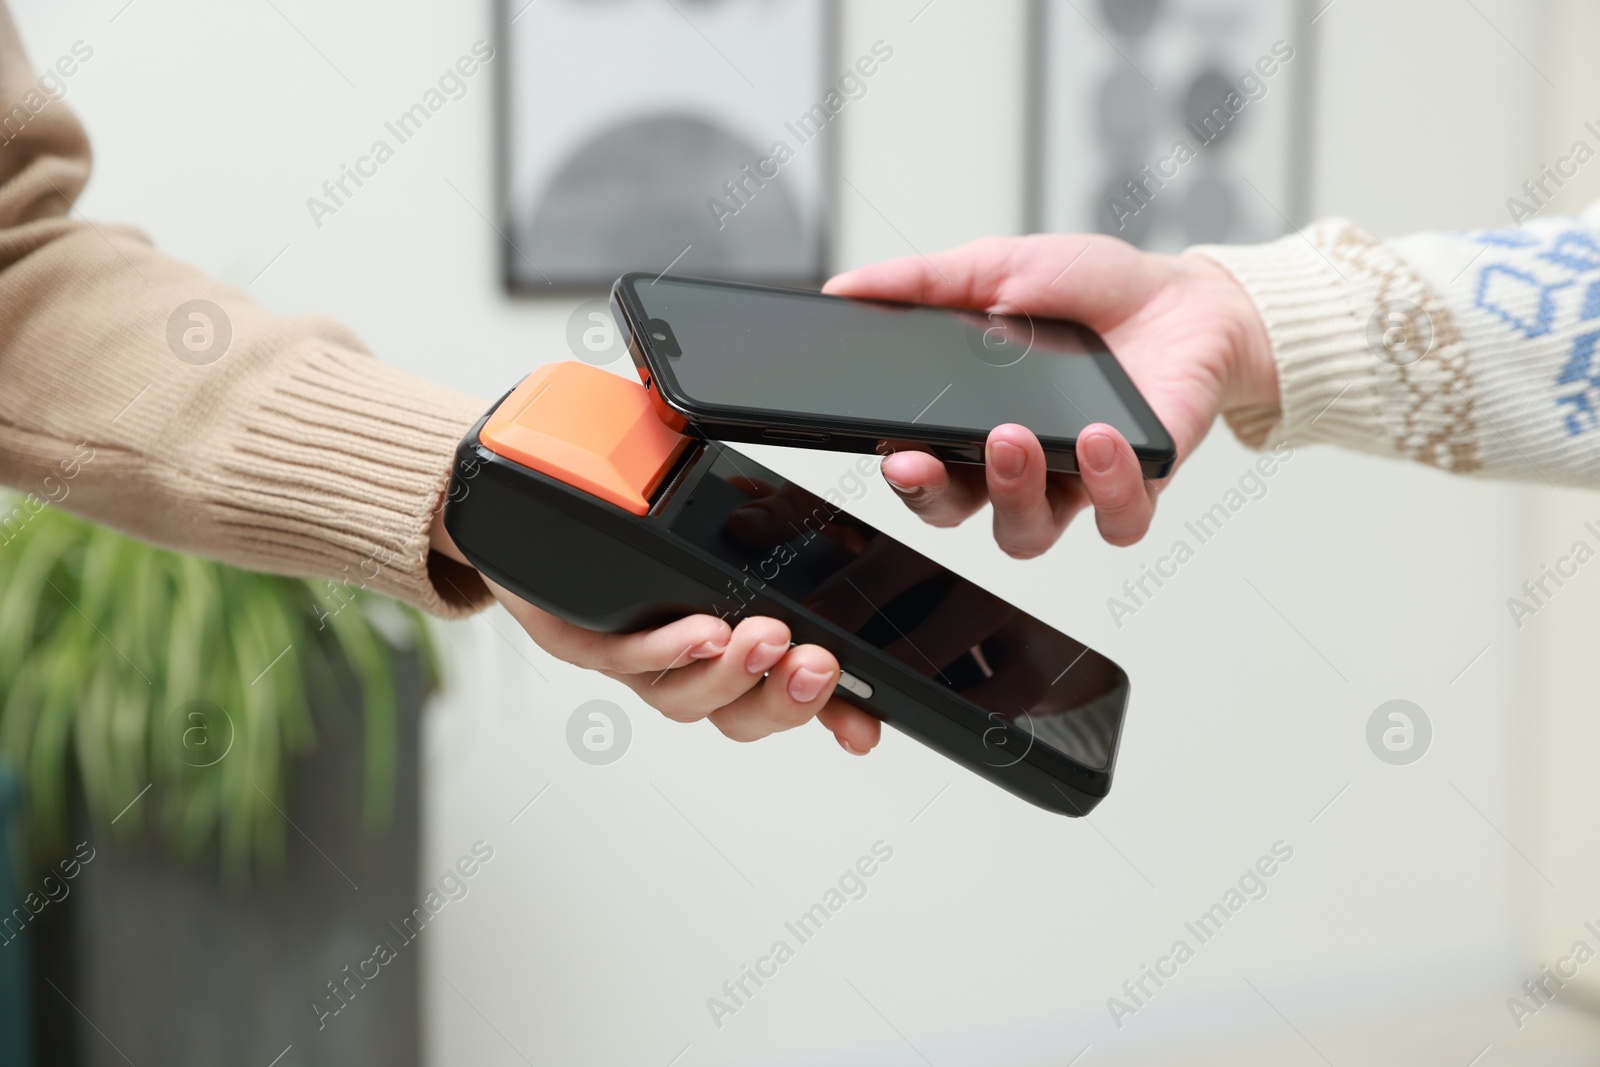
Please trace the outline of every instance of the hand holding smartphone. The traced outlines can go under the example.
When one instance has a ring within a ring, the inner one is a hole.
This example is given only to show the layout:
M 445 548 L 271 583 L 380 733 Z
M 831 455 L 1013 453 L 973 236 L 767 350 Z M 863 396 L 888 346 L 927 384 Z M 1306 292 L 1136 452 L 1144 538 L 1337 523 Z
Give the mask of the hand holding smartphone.
M 1111 236 L 1080 234 L 1041 234 L 1014 238 L 987 238 L 945 251 L 905 256 L 851 270 L 830 280 L 823 291 L 856 298 L 1024 311 L 1035 318 L 1056 318 L 1084 323 L 1104 338 L 1177 447 L 1173 470 L 1194 451 L 1221 413 L 1228 412 L 1234 432 L 1251 445 L 1274 444 L 1295 425 L 1280 393 L 1276 352 L 1254 299 L 1227 268 L 1200 252 L 1166 255 L 1145 252 Z M 1077 514 L 1090 509 L 1102 537 L 1112 545 L 1133 545 L 1149 531 L 1159 487 L 1113 428 L 1092 427 L 1077 440 L 1080 476 L 1046 475 L 1043 449 L 1023 427 L 1006 424 L 991 432 L 989 463 L 983 468 L 951 462 L 913 448 L 899 448 L 884 459 L 882 472 L 920 518 L 937 526 L 957 525 L 991 502 L 995 539 L 1007 553 L 1025 559 L 1046 552 Z
M 1177 456 L 1172 439 L 1099 335 L 1079 323 L 847 298 L 804 291 L 634 273 L 622 276 L 612 289 L 613 312 L 643 379 L 668 423 L 707 438 L 871 453 L 885 440 L 920 443 L 950 463 L 983 464 L 986 437 L 998 424 L 1019 423 L 1037 435 L 1050 471 L 1077 472 L 1076 441 L 1081 430 L 1097 422 L 1113 426 L 1128 441 L 1147 479 L 1167 475 Z

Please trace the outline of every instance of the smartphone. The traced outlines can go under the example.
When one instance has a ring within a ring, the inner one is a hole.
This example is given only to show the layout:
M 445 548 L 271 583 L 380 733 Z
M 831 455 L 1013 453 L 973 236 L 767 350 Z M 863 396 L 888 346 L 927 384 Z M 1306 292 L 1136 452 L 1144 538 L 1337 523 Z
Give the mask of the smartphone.
M 1077 817 L 1093 809 L 1110 789 L 1130 686 L 1126 672 L 1104 656 L 850 514 L 844 505 L 867 490 L 875 459 L 848 459 L 834 485 L 818 496 L 721 444 L 679 435 L 661 423 L 641 385 L 585 363 L 549 364 L 527 377 L 467 433 L 458 448 L 443 517 L 457 546 L 483 574 L 545 610 L 592 631 L 631 632 L 695 613 L 716 613 L 733 625 L 746 616 L 776 617 L 789 625 L 794 642 L 818 644 L 833 653 L 842 667 L 837 694 L 1019 797 L 1054 812 Z
M 620 277 L 612 290 L 612 313 L 646 386 L 654 392 L 659 414 L 674 427 L 711 440 L 771 443 L 852 452 L 882 451 L 882 442 L 909 441 L 927 446 L 947 462 L 983 464 L 986 436 L 997 424 L 1019 423 L 1037 434 L 1052 471 L 1076 472 L 1076 437 L 1091 423 L 1107 423 L 1128 440 L 1147 479 L 1165 477 L 1177 458 L 1171 437 L 1097 332 L 1065 321 L 830 296 L 810 291 L 632 273 Z

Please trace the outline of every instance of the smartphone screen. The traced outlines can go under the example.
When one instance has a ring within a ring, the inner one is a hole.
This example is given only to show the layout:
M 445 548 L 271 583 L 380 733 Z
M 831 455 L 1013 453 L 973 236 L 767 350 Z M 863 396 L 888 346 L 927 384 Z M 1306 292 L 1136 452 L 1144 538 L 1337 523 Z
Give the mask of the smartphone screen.
M 998 744 L 986 733 L 996 767 L 1020 761 L 1036 746 L 1050 747 L 1090 769 L 1105 770 L 1113 755 L 1128 695 L 1127 675 L 1110 660 L 815 495 L 732 452 L 724 451 L 672 521 L 671 531 L 748 574 L 748 583 L 767 586 L 924 676 L 942 683 L 976 705 L 992 724 L 1009 723 L 1024 734 L 1021 742 Z M 736 589 L 725 606 L 740 610 Z
M 773 412 L 809 419 L 932 428 L 968 433 L 980 440 L 996 425 L 1018 422 L 1043 439 L 1074 440 L 1089 423 L 1104 422 L 1118 428 L 1134 448 L 1171 448 L 1167 435 L 1096 333 L 1065 321 L 835 298 L 807 292 L 681 279 L 632 276 L 624 280 L 644 318 L 652 370 L 697 407 L 732 413 Z

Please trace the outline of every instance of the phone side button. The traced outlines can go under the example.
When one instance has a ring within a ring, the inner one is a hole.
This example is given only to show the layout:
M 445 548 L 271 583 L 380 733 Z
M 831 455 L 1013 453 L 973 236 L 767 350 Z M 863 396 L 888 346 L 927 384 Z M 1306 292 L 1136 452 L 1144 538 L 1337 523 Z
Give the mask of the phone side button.
M 874 690 L 871 685 L 859 678 L 841 669 L 838 687 L 862 699 L 870 699 L 873 695 Z
M 827 444 L 831 439 L 829 434 L 821 432 L 776 429 L 768 428 L 762 430 L 762 435 L 765 439 L 776 442 L 806 444 L 810 445 Z

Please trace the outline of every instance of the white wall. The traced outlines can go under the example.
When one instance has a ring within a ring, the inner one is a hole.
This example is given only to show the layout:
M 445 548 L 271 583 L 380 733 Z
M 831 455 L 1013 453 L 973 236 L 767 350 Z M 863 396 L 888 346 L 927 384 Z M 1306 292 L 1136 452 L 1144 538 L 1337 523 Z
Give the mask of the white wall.
M 1591 651 L 1594 620 L 1600 616 L 1600 587 L 1587 581 L 1560 589 L 1562 596 L 1525 623 L 1524 633 L 1533 641 L 1534 656 L 1531 662 L 1538 713 L 1529 724 L 1528 851 L 1541 862 L 1559 870 L 1560 893 L 1549 904 L 1533 911 L 1528 970 L 1556 962 L 1583 933 L 1584 922 L 1600 920 L 1600 856 L 1589 846 L 1600 809 L 1589 760 L 1600 747 L 1600 718 L 1595 715 L 1596 660 Z M 1544 113 L 1542 163 L 1567 151 L 1578 137 L 1595 142 L 1582 128 L 1591 121 L 1600 126 L 1600 75 L 1589 47 L 1600 35 L 1600 7 L 1582 0 L 1560 0 L 1555 6 L 1559 16 L 1548 49 L 1548 74 L 1562 89 L 1559 103 Z M 1585 537 L 1584 523 L 1597 521 L 1600 510 L 1593 493 L 1573 490 L 1541 493 L 1537 533 L 1524 558 L 1530 579 L 1540 566 L 1570 552 L 1574 541 Z M 1551 210 L 1577 211 L 1600 198 L 1600 174 L 1591 166 L 1561 191 Z M 1571 998 L 1591 1006 L 1600 1003 L 1600 976 L 1583 972 Z
M 1006 561 L 988 542 L 982 520 L 952 533 L 918 527 L 879 484 L 861 505 L 864 516 L 1121 661 L 1136 685 L 1115 791 L 1091 819 L 1072 822 L 1036 811 L 892 732 L 870 760 L 848 758 L 816 727 L 747 747 L 659 720 L 616 684 L 563 667 L 530 645 L 500 613 L 454 627 L 455 686 L 428 723 L 427 879 L 483 837 L 497 857 L 428 935 L 425 1002 L 429 1053 L 436 1064 L 595 1063 L 906 1063 L 1066 1063 L 1083 1048 L 1126 1053 L 1199 1032 L 1251 1028 L 1282 1039 L 1285 1057 L 1307 1052 L 1247 981 L 1336 1062 L 1346 1014 L 1405 1010 L 1454 995 L 1510 996 L 1524 967 L 1524 907 L 1550 903 L 1509 840 L 1527 847 L 1519 723 L 1536 634 L 1507 634 L 1504 601 L 1549 548 L 1529 532 L 1536 494 L 1318 450 L 1300 450 L 1247 509 L 1137 616 L 1114 628 L 1103 602 L 1239 478 L 1253 457 L 1219 433 L 1163 498 L 1156 530 L 1137 548 L 1110 550 L 1083 527 L 1042 562 Z M 489 397 L 540 361 L 564 358 L 567 303 L 512 302 L 498 293 L 491 159 L 491 83 L 481 76 L 338 215 L 315 229 L 303 202 L 490 27 L 487 5 L 252 3 L 223 7 L 194 0 L 101 0 L 68 7 L 38 1 L 17 11 L 39 67 L 82 37 L 97 49 L 70 89 L 97 145 L 97 176 L 82 206 L 93 217 L 138 221 L 169 251 L 239 281 L 275 310 L 329 312 L 347 321 L 387 360 Z M 1379 233 L 1496 224 L 1505 198 L 1548 156 L 1550 89 L 1469 4 L 1340 0 L 1322 17 L 1315 210 L 1363 220 Z M 1024 24 L 1019 3 L 942 1 L 847 2 L 841 55 L 886 37 L 897 55 L 844 117 L 841 169 L 869 200 L 841 191 L 840 267 L 1019 227 Z M 1251 905 L 1119 1032 L 1104 1005 L 1278 839 L 1296 849 L 1263 902 Z M 896 850 L 872 885 L 719 1031 L 704 1003 L 878 839 Z M 1436 726 L 1433 752 L 1410 768 L 1379 764 L 1363 740 L 1368 714 L 1395 696 L 1421 703 Z M 563 742 L 570 710 L 599 695 L 624 705 L 634 726 L 633 750 L 609 768 L 580 764 Z M 1542 58 L 1543 5 L 1477 0 L 1477 7 L 1536 62 Z M 833 482 L 846 459 L 762 452 L 761 460 L 816 487 Z M 1515 1042 L 1505 1017 L 1486 1014 L 1454 1035 L 1464 1064 L 1488 1041 Z M 1565 860 L 1550 848 L 1535 857 L 1559 884 Z

